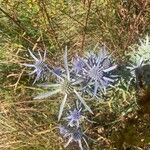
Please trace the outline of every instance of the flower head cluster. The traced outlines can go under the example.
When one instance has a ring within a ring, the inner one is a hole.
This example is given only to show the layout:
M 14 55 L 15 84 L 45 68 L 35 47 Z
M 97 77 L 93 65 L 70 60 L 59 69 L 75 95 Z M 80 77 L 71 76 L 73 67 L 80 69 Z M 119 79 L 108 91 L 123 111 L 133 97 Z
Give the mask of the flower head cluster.
M 101 49 L 98 55 L 96 54 L 90 53 L 85 57 L 81 57 L 77 55 L 73 60 L 72 64 L 69 64 L 67 57 L 67 46 L 64 53 L 64 68 L 58 67 L 57 68 L 51 67 L 54 69 L 49 69 L 48 65 L 45 63 L 45 59 L 46 53 L 45 53 L 43 59 L 39 52 L 40 60 L 29 50 L 30 55 L 32 56 L 35 62 L 34 64 L 25 64 L 25 66 L 32 67 L 36 69 L 30 74 L 36 74 L 36 77 L 34 83 L 45 76 L 47 73 L 47 71 L 53 75 L 57 79 L 52 83 L 47 83 L 39 84 L 38 86 L 49 89 L 48 91 L 40 94 L 33 99 L 41 99 L 45 98 L 50 97 L 59 93 L 63 95 L 63 98 L 60 107 L 58 116 L 58 120 L 60 120 L 67 102 L 69 103 L 76 102 L 80 102 L 80 106 L 73 107 L 75 104 L 71 104 L 71 108 L 69 111 L 68 116 L 64 118 L 67 122 L 67 129 L 64 127 L 60 127 L 60 133 L 64 136 L 62 137 L 68 138 L 67 146 L 73 141 L 79 144 L 80 149 L 83 149 L 82 144 L 82 140 L 88 145 L 85 139 L 85 134 L 81 131 L 81 127 L 82 119 L 85 119 L 86 117 L 82 115 L 82 111 L 88 111 L 93 114 L 93 112 L 86 102 L 84 98 L 84 90 L 89 90 L 92 95 L 96 96 L 98 92 L 106 91 L 106 88 L 116 81 L 113 78 L 112 71 L 117 68 L 112 61 L 110 57 L 105 48 Z
M 111 72 L 117 67 L 111 61 L 110 56 L 107 52 L 105 48 L 102 48 L 98 55 L 94 54 L 89 54 L 89 55 L 85 57 L 81 57 L 77 56 L 75 57 L 72 65 L 68 65 L 67 54 L 67 47 L 66 47 L 64 55 L 64 71 L 60 68 L 55 68 L 51 71 L 48 66 L 45 62 L 45 58 L 46 54 L 44 54 L 44 59 L 39 52 L 40 59 L 37 59 L 29 49 L 30 56 L 31 55 L 35 61 L 35 63 L 33 64 L 24 64 L 29 67 L 33 67 L 36 69 L 30 74 L 36 73 L 36 77 L 34 83 L 44 76 L 47 70 L 53 74 L 56 78 L 57 79 L 54 84 L 51 84 L 47 83 L 39 85 L 40 86 L 49 89 L 48 92 L 45 92 L 34 98 L 37 99 L 41 99 L 49 97 L 58 94 L 56 93 L 61 93 L 65 96 L 64 97 L 61 103 L 59 111 L 58 120 L 61 118 L 67 99 L 70 99 L 70 95 L 74 95 L 74 97 L 80 101 L 86 110 L 87 110 L 91 113 L 93 113 L 91 109 L 87 104 L 84 99 L 81 95 L 83 95 L 83 89 L 90 89 L 90 92 L 96 96 L 99 91 L 106 91 L 106 89 L 110 84 L 114 82 L 113 75 L 112 77 Z M 80 111 L 81 110 L 75 110 L 70 112 L 70 116 L 67 118 L 71 120 L 69 124 L 72 125 L 75 121 L 79 126 L 79 124 L 74 117 L 79 117 Z

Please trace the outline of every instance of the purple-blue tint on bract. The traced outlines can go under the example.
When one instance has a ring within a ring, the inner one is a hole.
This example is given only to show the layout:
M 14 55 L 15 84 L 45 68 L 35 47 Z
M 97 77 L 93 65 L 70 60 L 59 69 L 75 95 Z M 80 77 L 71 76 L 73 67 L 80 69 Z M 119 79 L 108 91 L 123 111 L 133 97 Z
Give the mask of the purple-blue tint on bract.
M 34 55 L 33 54 L 29 49 L 29 52 L 31 56 L 34 60 L 34 64 L 24 64 L 24 66 L 35 68 L 29 75 L 37 74 L 36 75 L 35 79 L 33 83 L 33 84 L 39 80 L 42 79 L 46 78 L 50 72 L 50 70 L 47 64 L 45 63 L 46 51 L 45 52 L 43 58 L 42 57 L 39 51 L 38 52 L 40 58 L 39 59 Z
M 72 127 L 75 126 L 79 127 L 80 123 L 81 115 L 81 109 L 79 110 L 75 109 L 72 111 L 70 111 L 70 113 L 68 117 L 67 116 L 68 124 L 68 125 Z
M 77 56 L 76 56 L 73 61 L 73 71 L 77 74 L 82 74 L 83 72 L 84 66 L 85 68 L 85 63 L 83 59 L 81 57 Z
M 53 70 L 53 72 L 59 76 L 61 76 L 62 72 L 62 68 L 58 67 L 55 67 Z

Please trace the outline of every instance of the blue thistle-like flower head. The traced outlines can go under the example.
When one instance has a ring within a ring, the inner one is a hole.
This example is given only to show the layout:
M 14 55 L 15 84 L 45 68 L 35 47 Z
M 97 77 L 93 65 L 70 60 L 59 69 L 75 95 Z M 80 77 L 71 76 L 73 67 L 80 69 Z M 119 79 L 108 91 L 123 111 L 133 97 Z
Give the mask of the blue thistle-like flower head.
M 81 111 L 82 109 L 79 110 L 75 109 L 72 111 L 70 111 L 70 113 L 68 117 L 67 116 L 68 124 L 68 125 L 72 127 L 75 126 L 79 127 L 80 123 L 80 120 L 82 116 L 81 115 Z
M 47 64 L 45 63 L 46 51 L 45 51 L 43 59 L 42 57 L 39 51 L 38 51 L 40 58 L 39 59 L 33 55 L 33 54 L 29 49 L 29 52 L 32 58 L 34 59 L 35 63 L 33 64 L 24 64 L 25 66 L 35 68 L 30 74 L 30 75 L 35 74 L 36 74 L 35 80 L 34 80 L 33 84 L 39 80 L 42 79 L 46 78 L 50 72 L 49 73 L 50 70 Z
M 89 148 L 89 146 L 85 138 L 86 137 L 87 137 L 84 132 L 82 132 L 81 128 L 77 128 L 71 127 L 72 128 L 67 128 L 63 126 L 59 126 L 60 134 L 66 139 L 67 137 L 68 141 L 65 145 L 66 148 L 71 142 L 75 142 L 78 143 L 80 149 L 83 150 L 82 141 L 83 140 L 88 148 Z
M 83 140 L 88 148 L 89 148 L 89 146 L 85 138 L 85 136 L 86 136 L 84 132 L 82 132 L 80 128 L 76 128 L 78 129 L 70 129 L 70 135 L 67 136 L 69 137 L 68 141 L 65 146 L 66 147 L 72 142 L 77 142 L 79 146 L 80 149 L 83 150 L 82 141 Z
M 115 68 L 116 70 L 117 65 L 114 65 L 111 60 L 109 55 L 106 50 L 105 48 L 106 47 L 102 48 L 97 57 L 96 54 L 94 57 L 89 55 L 89 56 L 86 61 L 86 65 L 85 72 L 86 79 L 88 79 L 88 83 L 87 84 L 91 86 L 94 86 L 94 96 L 98 95 L 97 94 L 98 89 L 100 88 L 100 90 L 105 92 L 107 87 L 111 85 L 115 80 L 114 81 L 113 77 L 116 77 L 111 74 L 111 73 Z

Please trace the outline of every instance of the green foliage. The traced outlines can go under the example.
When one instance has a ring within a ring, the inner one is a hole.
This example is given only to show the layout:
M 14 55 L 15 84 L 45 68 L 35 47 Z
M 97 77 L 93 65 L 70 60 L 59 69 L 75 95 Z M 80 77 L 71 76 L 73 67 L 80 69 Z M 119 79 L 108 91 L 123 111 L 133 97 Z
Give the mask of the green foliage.
M 138 63 L 140 60 L 142 56 L 143 60 L 149 60 L 147 63 L 148 65 L 150 61 L 150 40 L 148 34 L 144 39 L 140 39 L 140 43 L 138 44 L 136 44 L 131 47 L 129 47 L 133 50 L 128 54 L 130 57 L 130 59 L 133 63 L 138 64 Z

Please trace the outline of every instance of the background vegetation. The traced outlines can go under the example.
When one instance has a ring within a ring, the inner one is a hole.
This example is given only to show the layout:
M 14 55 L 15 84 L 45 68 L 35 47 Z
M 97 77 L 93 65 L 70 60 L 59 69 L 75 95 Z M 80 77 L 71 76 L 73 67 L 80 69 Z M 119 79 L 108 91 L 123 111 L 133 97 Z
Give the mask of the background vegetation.
M 33 79 L 28 77 L 26 69 L 21 64 L 30 60 L 27 49 L 38 50 L 42 51 L 47 50 L 47 61 L 52 65 L 61 65 L 64 46 L 68 44 L 69 50 L 69 57 L 76 53 L 82 54 L 87 50 L 92 50 L 97 43 L 101 45 L 105 43 L 111 53 L 112 52 L 117 62 L 123 64 L 125 60 L 124 54 L 131 50 L 128 47 L 137 42 L 139 38 L 150 32 L 150 4 L 148 0 L 21 0 L 0 0 L 0 149 L 21 150 L 52 150 L 63 149 L 63 140 L 59 135 L 56 128 L 57 124 L 58 102 L 57 100 L 53 102 L 46 100 L 36 101 L 32 99 L 41 89 L 32 86 Z M 123 81 L 121 88 L 116 89 L 116 94 L 113 95 L 114 99 L 108 104 L 93 104 L 94 116 L 88 116 L 99 124 L 88 125 L 88 134 L 96 141 L 90 143 L 91 149 L 115 149 L 120 150 L 125 149 L 148 150 L 150 147 L 149 131 L 150 127 L 149 123 L 150 121 L 149 113 L 138 112 L 136 104 L 131 105 L 135 99 L 136 92 L 132 88 L 130 93 L 127 85 Z M 77 149 L 77 147 L 71 145 L 68 149 Z M 54 98 L 59 99 L 59 97 Z

